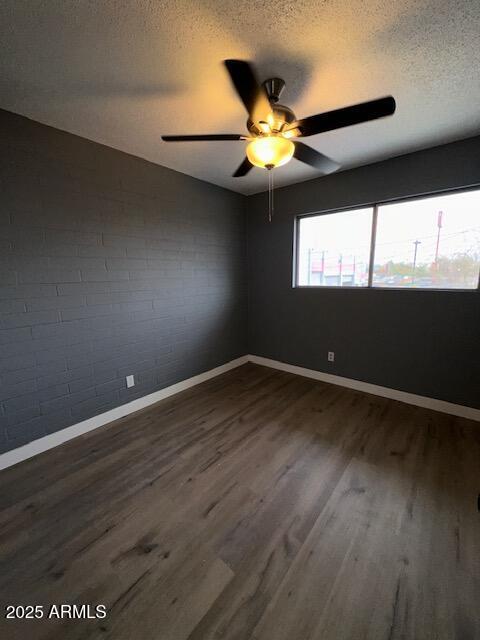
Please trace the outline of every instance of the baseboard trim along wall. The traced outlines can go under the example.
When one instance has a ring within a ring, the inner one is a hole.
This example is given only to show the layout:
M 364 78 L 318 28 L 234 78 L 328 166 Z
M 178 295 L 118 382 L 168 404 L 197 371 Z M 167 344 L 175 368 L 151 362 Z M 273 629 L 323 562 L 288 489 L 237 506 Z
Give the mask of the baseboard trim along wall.
M 305 368 L 298 366 L 255 355 L 245 355 L 213 369 L 190 378 L 71 426 L 33 441 L 25 445 L 0 455 L 0 470 L 14 465 L 88 432 L 140 410 L 228 371 L 249 362 L 336 385 L 403 402 L 425 408 L 473 420 L 480 421 L 480 410 L 473 408 L 423 396 Z
M 9 467 L 59 445 L 74 438 L 154 404 L 166 398 L 188 389 L 248 362 L 248 356 L 243 356 L 227 363 L 140 398 L 76 424 L 35 440 L 25 445 L 4 453 L 0 455 L 0 470 Z
M 340 386 L 387 398 L 429 409 L 473 420 L 480 421 L 480 410 L 470 407 L 393 389 L 353 379 L 343 377 L 301 367 L 259 356 L 249 355 L 248 361 L 264 366 L 325 382 Z

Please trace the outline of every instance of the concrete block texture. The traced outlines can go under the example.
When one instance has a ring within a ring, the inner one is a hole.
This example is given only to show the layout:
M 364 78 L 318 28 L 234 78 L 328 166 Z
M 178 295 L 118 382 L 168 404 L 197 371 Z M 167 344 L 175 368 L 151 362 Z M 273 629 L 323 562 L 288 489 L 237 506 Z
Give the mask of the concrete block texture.
M 0 136 L 3 140 L 0 155 L 0 452 L 6 451 L 246 354 L 247 303 L 245 199 L 240 195 L 72 135 L 0 110 Z M 136 385 L 127 390 L 125 376 L 134 374 Z
M 265 214 L 265 193 L 248 197 L 249 310 L 249 353 L 348 378 L 475 408 L 480 408 L 480 290 L 375 289 L 313 288 L 292 287 L 296 215 L 340 209 L 480 185 L 480 135 L 319 178 L 279 189 L 276 199 L 274 224 L 269 224 Z M 335 351 L 335 363 L 327 362 L 327 351 Z M 473 231 L 471 242 L 479 235 Z

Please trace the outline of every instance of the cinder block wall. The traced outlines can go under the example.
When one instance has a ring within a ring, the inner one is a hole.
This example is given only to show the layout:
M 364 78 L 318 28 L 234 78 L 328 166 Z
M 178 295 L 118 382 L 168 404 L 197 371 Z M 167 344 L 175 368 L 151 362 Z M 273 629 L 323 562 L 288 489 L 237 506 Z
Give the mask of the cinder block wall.
M 480 136 L 405 155 L 279 189 L 275 199 L 275 221 L 269 224 L 264 213 L 267 205 L 265 193 L 248 197 L 248 238 L 250 307 L 256 311 L 249 315 L 249 353 L 324 372 L 480 409 L 480 294 L 478 290 L 458 291 L 319 288 L 292 288 L 294 220 L 300 214 L 325 211 L 480 184 Z M 327 351 L 335 351 L 335 363 L 327 362 Z
M 95 143 L 0 110 L 0 168 L 0 451 L 5 451 L 219 365 L 246 353 L 246 309 L 245 225 L 242 196 Z M 137 385 L 127 390 L 124 376 L 134 374 Z

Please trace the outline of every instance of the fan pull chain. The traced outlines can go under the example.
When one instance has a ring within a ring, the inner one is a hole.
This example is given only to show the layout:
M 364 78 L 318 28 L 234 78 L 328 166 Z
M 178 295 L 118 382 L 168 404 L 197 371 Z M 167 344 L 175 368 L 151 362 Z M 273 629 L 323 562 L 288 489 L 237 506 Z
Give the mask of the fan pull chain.
M 268 219 L 270 223 L 273 217 L 274 211 L 274 186 L 273 169 L 272 165 L 266 167 L 268 171 Z

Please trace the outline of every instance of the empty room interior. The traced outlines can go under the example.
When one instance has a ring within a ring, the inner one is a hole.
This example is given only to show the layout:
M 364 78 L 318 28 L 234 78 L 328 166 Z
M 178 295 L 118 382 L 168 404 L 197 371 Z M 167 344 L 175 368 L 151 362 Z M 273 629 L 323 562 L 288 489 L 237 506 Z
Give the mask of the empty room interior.
M 0 637 L 15 640 L 479 640 L 480 631 L 480 4 L 474 0 L 371 0 L 293 1 L 3 0 L 0 9 Z

